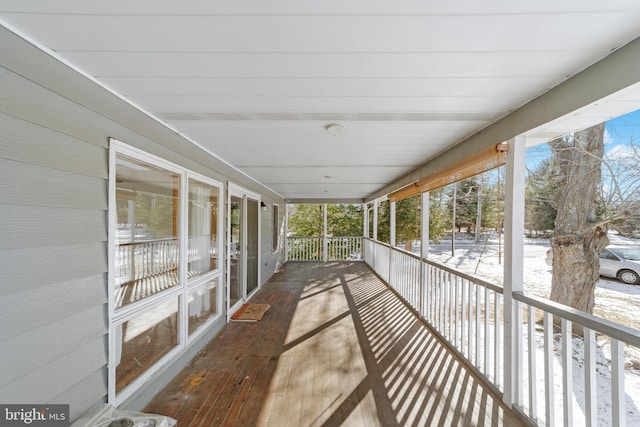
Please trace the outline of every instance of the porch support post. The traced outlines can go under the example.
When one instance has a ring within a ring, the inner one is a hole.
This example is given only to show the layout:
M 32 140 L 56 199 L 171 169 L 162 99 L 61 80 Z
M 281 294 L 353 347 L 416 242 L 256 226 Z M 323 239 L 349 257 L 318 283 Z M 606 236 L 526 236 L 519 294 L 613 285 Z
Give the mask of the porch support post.
M 427 259 L 429 256 L 429 213 L 430 201 L 429 192 L 423 192 L 421 195 L 421 243 L 420 247 L 422 259 Z M 426 299 L 429 284 L 427 270 L 429 265 L 421 261 L 420 262 L 420 304 L 420 313 L 425 319 L 427 316 L 425 310 L 428 305 Z
M 523 292 L 524 216 L 525 166 L 526 137 L 517 136 L 508 142 L 510 147 L 506 163 L 505 206 L 505 219 L 504 223 L 505 237 L 504 292 L 504 388 L 503 400 L 509 407 L 522 404 L 521 390 L 522 368 L 522 323 L 520 304 L 513 299 L 513 292 Z
M 391 247 L 395 247 L 396 243 L 396 202 L 394 202 L 396 201 L 390 202 L 390 245 Z
M 422 192 L 421 195 L 421 258 L 428 258 L 429 250 L 429 213 L 430 203 L 429 192 Z
M 370 232 L 369 227 L 369 204 L 363 204 L 364 213 L 363 226 L 363 234 L 365 238 L 369 237 Z
M 374 201 L 373 208 L 373 238 L 374 240 L 378 240 L 378 212 L 379 202 L 377 199 Z
M 289 207 L 291 206 L 285 202 L 284 217 L 284 236 L 285 240 L 284 249 L 284 262 L 282 263 L 286 263 L 288 260 L 289 245 L 288 232 L 289 209 Z
M 327 232 L 328 228 L 327 223 L 327 204 L 324 204 L 323 207 L 323 258 L 324 262 L 328 262 L 328 246 L 329 242 Z
M 396 244 L 396 202 L 392 200 L 389 204 L 390 213 L 389 211 L 389 251 L 388 266 L 389 276 L 388 283 L 393 287 L 396 285 L 395 280 L 395 270 L 393 261 L 394 255 L 393 249 Z

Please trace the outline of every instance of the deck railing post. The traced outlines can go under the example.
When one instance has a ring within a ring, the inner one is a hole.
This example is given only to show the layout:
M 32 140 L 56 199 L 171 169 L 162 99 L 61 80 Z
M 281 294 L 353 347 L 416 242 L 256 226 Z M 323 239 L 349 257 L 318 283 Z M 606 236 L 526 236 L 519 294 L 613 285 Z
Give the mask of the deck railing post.
M 518 347 L 522 341 L 522 318 L 518 316 L 518 303 L 513 298 L 513 292 L 523 292 L 524 217 L 525 161 L 526 137 L 518 136 L 509 141 L 509 150 L 506 163 L 505 206 L 505 215 L 504 228 L 505 232 L 504 299 L 504 385 L 503 400 L 509 407 L 522 404 L 522 380 L 522 364 L 519 358 L 523 350 Z
M 429 192 L 421 193 L 421 242 L 420 249 L 421 253 L 420 268 L 420 296 L 419 294 L 420 302 L 420 314 L 426 318 L 425 308 L 425 299 L 428 276 L 426 273 L 427 265 L 421 261 L 423 259 L 427 259 L 429 252 L 429 205 L 430 201 L 429 196 Z
M 326 263 L 328 260 L 328 248 L 329 242 L 327 230 L 328 230 L 327 223 L 327 204 L 324 204 L 323 207 L 323 261 Z
M 284 262 L 287 262 L 289 259 L 289 239 L 288 232 L 289 210 L 289 205 L 287 204 L 285 205 L 284 222 L 284 234 L 285 238 L 284 247 Z
M 389 202 L 390 208 L 390 213 L 389 236 L 389 262 L 388 266 L 389 276 L 389 282 L 391 286 L 395 288 L 398 284 L 395 277 L 396 271 L 400 270 L 396 269 L 394 264 L 394 253 L 393 249 L 396 244 L 396 201 Z

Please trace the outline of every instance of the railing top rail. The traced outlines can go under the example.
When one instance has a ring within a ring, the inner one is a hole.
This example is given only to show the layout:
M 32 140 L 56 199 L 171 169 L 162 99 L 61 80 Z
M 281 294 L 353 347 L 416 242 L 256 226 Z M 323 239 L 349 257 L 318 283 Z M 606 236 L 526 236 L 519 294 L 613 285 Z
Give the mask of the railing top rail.
M 424 262 L 431 265 L 446 271 L 459 277 L 477 284 L 498 293 L 503 294 L 503 287 L 492 283 L 473 275 L 461 272 L 442 263 L 425 258 L 422 258 L 418 255 L 397 247 L 392 247 L 391 249 L 398 252 Z M 385 243 L 379 242 L 369 238 L 365 238 L 375 243 L 385 246 L 391 246 Z
M 321 236 L 288 236 L 287 239 L 322 239 L 325 237 Z M 364 237 L 362 236 L 327 236 L 327 238 L 332 239 L 344 239 L 348 238 L 353 239 L 361 239 Z
M 487 281 L 474 275 L 462 272 L 444 264 L 430 259 L 422 258 L 423 262 L 444 270 L 464 279 L 468 280 L 493 291 L 500 294 L 504 293 L 503 287 Z
M 140 245 L 153 243 L 168 242 L 176 242 L 179 240 L 176 238 L 170 238 L 166 239 L 153 239 L 130 242 L 121 243 L 117 246 L 123 247 L 121 246 L 127 246 Z
M 564 305 L 552 301 L 529 295 L 525 295 L 521 292 L 513 292 L 514 299 L 529 305 L 559 316 L 595 331 L 640 348 L 640 331 L 598 317 Z

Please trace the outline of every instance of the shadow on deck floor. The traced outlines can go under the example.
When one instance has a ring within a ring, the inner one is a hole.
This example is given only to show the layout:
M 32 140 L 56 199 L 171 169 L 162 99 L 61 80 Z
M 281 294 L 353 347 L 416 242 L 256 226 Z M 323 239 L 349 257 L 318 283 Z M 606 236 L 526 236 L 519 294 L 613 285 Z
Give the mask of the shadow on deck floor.
M 178 426 L 368 426 L 518 426 L 522 424 L 424 325 L 364 263 L 288 263 L 261 288 L 251 301 L 272 305 L 261 322 L 230 322 L 143 411 L 167 415 L 178 420 Z

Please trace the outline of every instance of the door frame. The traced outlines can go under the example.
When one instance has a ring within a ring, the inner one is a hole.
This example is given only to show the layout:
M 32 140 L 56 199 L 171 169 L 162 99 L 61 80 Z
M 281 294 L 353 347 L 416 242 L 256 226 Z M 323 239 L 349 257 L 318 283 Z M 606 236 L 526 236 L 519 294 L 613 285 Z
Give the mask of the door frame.
M 261 255 L 261 211 L 260 207 L 261 203 L 261 196 L 258 194 L 236 184 L 229 182 L 228 185 L 226 215 L 227 216 L 226 233 L 227 237 L 226 242 L 226 292 L 226 303 L 227 321 L 229 321 L 232 314 L 258 290 L 261 286 L 261 275 L 260 271 Z M 240 275 L 243 279 L 239 285 L 239 290 L 240 294 L 237 302 L 232 307 L 230 297 L 231 275 L 231 197 L 237 197 L 242 199 L 242 217 L 240 220 L 242 229 L 241 233 L 242 239 L 241 246 L 242 268 L 243 270 Z M 258 213 L 257 218 L 257 268 L 257 286 L 251 293 L 247 295 L 247 262 L 248 244 L 247 203 L 248 198 L 257 202 Z

